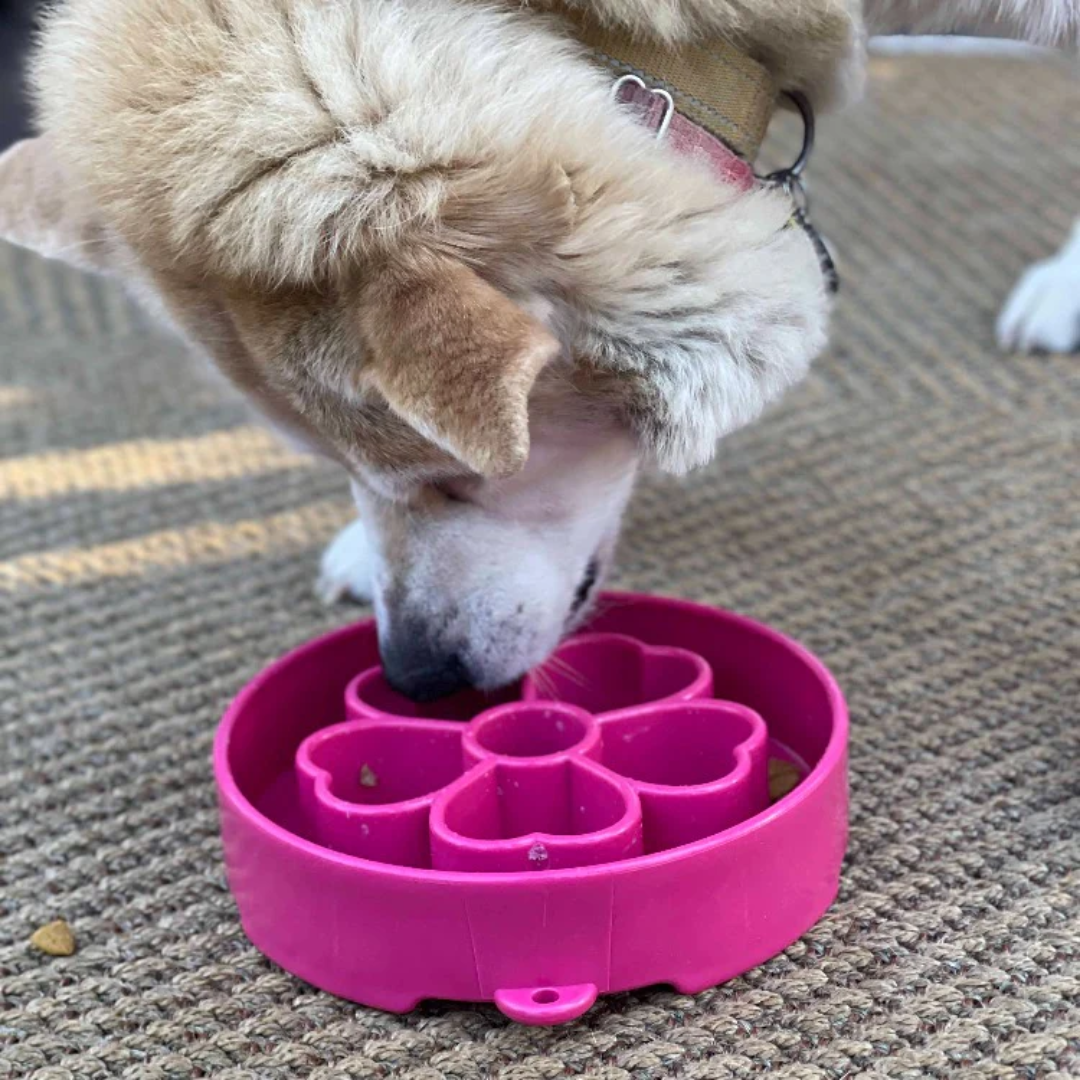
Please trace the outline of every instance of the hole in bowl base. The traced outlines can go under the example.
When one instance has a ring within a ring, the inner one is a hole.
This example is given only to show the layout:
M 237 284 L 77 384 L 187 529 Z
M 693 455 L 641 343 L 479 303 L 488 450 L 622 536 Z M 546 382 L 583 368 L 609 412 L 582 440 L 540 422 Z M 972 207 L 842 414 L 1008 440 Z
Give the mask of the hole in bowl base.
M 534 989 L 498 990 L 494 996 L 494 1004 L 508 1018 L 527 1025 L 549 1025 L 569 1022 L 582 1016 L 596 1001 L 599 989 L 592 983 L 561 987 L 546 987 Z

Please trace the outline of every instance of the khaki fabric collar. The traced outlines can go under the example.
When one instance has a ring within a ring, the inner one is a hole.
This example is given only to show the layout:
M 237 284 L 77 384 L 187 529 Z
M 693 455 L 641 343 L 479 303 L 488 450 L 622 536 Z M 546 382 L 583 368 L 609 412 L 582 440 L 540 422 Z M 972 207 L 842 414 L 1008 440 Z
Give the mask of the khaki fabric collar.
M 636 39 L 629 31 L 606 27 L 585 16 L 579 9 L 558 3 L 555 9 L 573 25 L 576 36 L 592 50 L 598 60 L 618 75 L 632 74 L 671 94 L 678 111 L 730 146 L 738 154 L 752 163 L 763 140 L 777 102 L 779 87 L 765 67 L 721 37 L 673 45 Z

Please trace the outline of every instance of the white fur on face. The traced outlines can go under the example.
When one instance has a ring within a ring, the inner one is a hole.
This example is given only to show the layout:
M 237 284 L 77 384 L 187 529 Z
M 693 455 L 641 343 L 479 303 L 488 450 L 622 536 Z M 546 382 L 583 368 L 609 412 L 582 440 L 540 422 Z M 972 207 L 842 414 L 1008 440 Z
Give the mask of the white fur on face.
M 491 689 L 511 682 L 544 659 L 586 613 L 596 585 L 610 562 L 637 468 L 637 452 L 630 436 L 609 424 L 589 428 L 573 421 L 538 425 L 526 469 L 514 478 L 498 481 L 463 480 L 445 485 L 443 493 L 426 492 L 420 504 L 390 501 L 365 482 L 353 486 L 370 549 L 349 560 L 340 549 L 336 559 L 352 578 L 366 564 L 373 569 L 371 584 L 383 645 L 398 635 L 423 631 L 435 652 L 459 657 L 475 686 Z M 595 559 L 594 586 L 584 598 L 578 592 Z

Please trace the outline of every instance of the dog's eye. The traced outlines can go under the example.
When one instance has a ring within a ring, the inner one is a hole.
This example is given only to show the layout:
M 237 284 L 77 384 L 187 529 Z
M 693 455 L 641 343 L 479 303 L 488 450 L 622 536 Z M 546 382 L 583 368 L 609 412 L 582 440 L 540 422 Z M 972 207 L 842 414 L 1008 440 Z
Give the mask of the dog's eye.
M 459 503 L 468 503 L 472 501 L 468 496 L 468 492 L 463 485 L 457 484 L 452 481 L 444 481 L 434 485 L 434 487 L 443 498 L 450 502 Z
M 588 564 L 584 574 L 576 590 L 570 613 L 575 614 L 585 604 L 597 582 L 599 575 L 599 560 L 594 557 Z

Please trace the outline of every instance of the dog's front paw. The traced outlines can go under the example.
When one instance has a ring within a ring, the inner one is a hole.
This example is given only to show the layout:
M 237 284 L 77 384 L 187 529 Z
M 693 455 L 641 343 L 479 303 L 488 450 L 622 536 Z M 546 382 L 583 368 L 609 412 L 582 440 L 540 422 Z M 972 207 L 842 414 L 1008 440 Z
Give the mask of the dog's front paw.
M 342 530 L 327 547 L 322 556 L 319 577 L 316 584 L 316 592 L 324 603 L 331 604 L 348 599 L 363 603 L 369 603 L 373 596 L 375 565 L 375 556 L 367 530 L 362 521 L 358 519 Z
M 1056 256 L 1032 266 L 1023 274 L 1006 303 L 998 320 L 997 335 L 1000 347 L 1012 351 L 1068 353 L 1080 349 L 1080 223 L 1078 221 L 1069 240 Z

